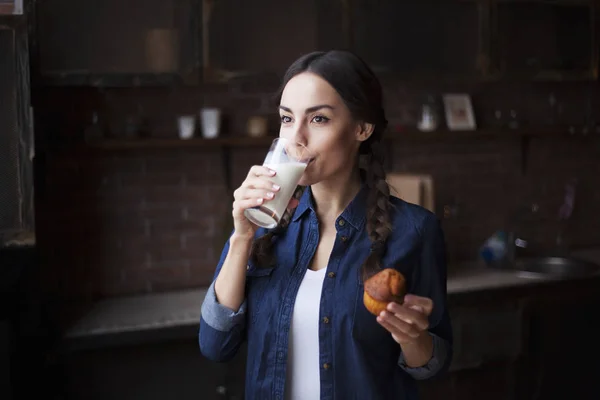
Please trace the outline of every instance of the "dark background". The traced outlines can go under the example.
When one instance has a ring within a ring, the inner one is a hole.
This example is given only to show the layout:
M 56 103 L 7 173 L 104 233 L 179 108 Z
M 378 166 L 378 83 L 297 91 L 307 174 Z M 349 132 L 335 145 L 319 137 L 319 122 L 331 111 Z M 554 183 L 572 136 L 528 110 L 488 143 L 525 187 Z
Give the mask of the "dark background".
M 388 170 L 397 172 L 426 173 L 434 177 L 436 213 L 441 218 L 448 243 L 450 275 L 458 273 L 463 262 L 476 259 L 479 245 L 497 229 L 516 229 L 530 241 L 530 251 L 544 255 L 600 247 L 600 91 L 598 84 L 600 5 L 597 1 L 409 1 L 257 0 L 252 2 L 187 0 L 101 1 L 48 0 L 26 2 L 24 15 L 0 17 L 0 140 L 1 232 L 8 240 L 16 235 L 21 246 L 0 264 L 0 269 L 18 271 L 7 282 L 6 337 L 35 337 L 40 349 L 10 338 L 7 343 L 14 399 L 43 382 L 51 398 L 205 398 L 241 396 L 242 359 L 227 365 L 210 365 L 197 351 L 194 325 L 104 337 L 90 334 L 89 351 L 70 349 L 65 333 L 100 302 L 144 295 L 144 299 L 208 287 L 223 244 L 230 230 L 230 192 L 240 184 L 250 165 L 261 162 L 271 138 L 249 139 L 245 121 L 256 114 L 270 119 L 269 135 L 277 135 L 277 113 L 272 97 L 287 66 L 306 51 L 350 48 L 365 58 L 377 72 L 384 86 L 388 121 Z M 425 391 L 441 390 L 446 398 L 477 398 L 484 392 L 499 399 L 542 398 L 563 389 L 573 398 L 593 398 L 593 355 L 599 352 L 587 323 L 595 321 L 598 281 L 576 284 L 558 283 L 550 287 L 460 292 L 450 295 L 459 343 L 465 343 L 453 373 L 437 384 L 425 384 Z M 226 120 L 219 140 L 178 140 L 176 116 L 197 113 L 203 106 L 220 106 Z M 444 127 L 441 97 L 444 93 L 466 93 L 471 97 L 477 123 L 475 132 L 453 132 Z M 432 97 L 443 123 L 435 133 L 416 131 L 421 105 Z M 558 214 L 567 182 L 576 182 L 576 204 L 570 220 L 559 223 Z M 169 48 L 150 34 L 157 28 L 174 35 Z M 556 372 L 543 374 L 541 396 L 534 396 L 541 364 Z M 486 326 L 509 326 L 510 335 L 494 335 Z M 95 128 L 101 138 L 90 143 L 84 137 Z M 14 321 L 34 313 L 28 327 Z M 560 231 L 565 244 L 555 246 Z

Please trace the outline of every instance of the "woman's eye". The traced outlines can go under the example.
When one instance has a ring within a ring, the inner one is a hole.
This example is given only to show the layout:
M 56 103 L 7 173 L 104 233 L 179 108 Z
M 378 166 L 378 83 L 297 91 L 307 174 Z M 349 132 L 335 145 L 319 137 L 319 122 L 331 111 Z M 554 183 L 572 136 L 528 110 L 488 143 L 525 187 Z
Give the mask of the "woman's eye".
M 313 117 L 313 122 L 318 123 L 316 124 L 321 124 L 325 123 L 329 121 L 329 118 L 328 118 L 324 116 L 316 115 L 318 116 Z
M 284 115 L 280 117 L 281 121 L 281 123 L 287 123 L 291 122 L 291 118 L 288 116 L 287 116 Z

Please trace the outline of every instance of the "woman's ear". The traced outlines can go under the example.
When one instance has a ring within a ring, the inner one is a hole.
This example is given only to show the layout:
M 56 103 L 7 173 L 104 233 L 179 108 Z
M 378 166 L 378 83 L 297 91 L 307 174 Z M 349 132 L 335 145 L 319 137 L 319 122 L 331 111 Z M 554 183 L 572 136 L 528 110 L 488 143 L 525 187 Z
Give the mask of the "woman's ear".
M 375 125 L 370 123 L 363 122 L 357 125 L 356 138 L 359 141 L 363 142 L 367 140 L 372 134 L 374 130 Z

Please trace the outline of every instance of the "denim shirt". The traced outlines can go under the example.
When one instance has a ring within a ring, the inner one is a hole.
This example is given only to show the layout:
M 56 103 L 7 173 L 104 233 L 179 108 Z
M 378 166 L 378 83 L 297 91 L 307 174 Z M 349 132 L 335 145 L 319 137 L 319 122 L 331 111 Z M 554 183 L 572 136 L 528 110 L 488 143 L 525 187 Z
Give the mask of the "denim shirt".
M 337 236 L 329 259 L 320 302 L 319 349 L 306 349 L 319 352 L 320 384 L 321 399 L 361 399 L 418 399 L 416 380 L 429 379 L 447 369 L 452 357 L 452 334 L 450 318 L 446 308 L 446 266 L 444 237 L 436 215 L 423 208 L 391 196 L 391 218 L 393 230 L 387 241 L 386 251 L 382 259 L 382 266 L 396 268 L 405 276 L 409 293 L 433 299 L 434 308 L 429 318 L 429 334 L 433 336 L 434 349 L 432 358 L 422 367 L 410 368 L 405 363 L 400 346 L 366 309 L 363 303 L 363 287 L 360 277 L 361 266 L 369 253 L 371 244 L 366 229 L 366 189 L 364 186 L 336 221 Z M 310 189 L 305 191 L 285 233 L 277 237 L 274 247 L 277 262 L 274 268 L 261 268 L 251 263 L 247 266 L 245 300 L 239 310 L 234 311 L 219 304 L 215 295 L 213 282 L 202 305 L 199 338 L 201 352 L 212 361 L 227 361 L 234 356 L 243 340 L 248 340 L 245 385 L 246 399 L 284 400 L 289 331 L 296 294 L 319 243 L 319 225 Z M 216 278 L 230 247 L 228 242 L 224 248 L 215 273 Z M 257 237 L 265 233 L 264 229 L 258 229 Z

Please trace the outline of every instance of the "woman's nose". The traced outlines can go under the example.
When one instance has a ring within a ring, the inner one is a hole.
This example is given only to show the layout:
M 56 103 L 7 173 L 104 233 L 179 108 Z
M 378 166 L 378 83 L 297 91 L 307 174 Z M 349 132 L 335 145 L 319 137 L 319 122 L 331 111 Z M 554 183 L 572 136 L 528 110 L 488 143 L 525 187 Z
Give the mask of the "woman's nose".
M 298 121 L 293 126 L 291 134 L 292 134 L 290 139 L 296 142 L 301 144 L 306 145 L 307 137 L 307 129 L 306 125 L 302 122 Z

